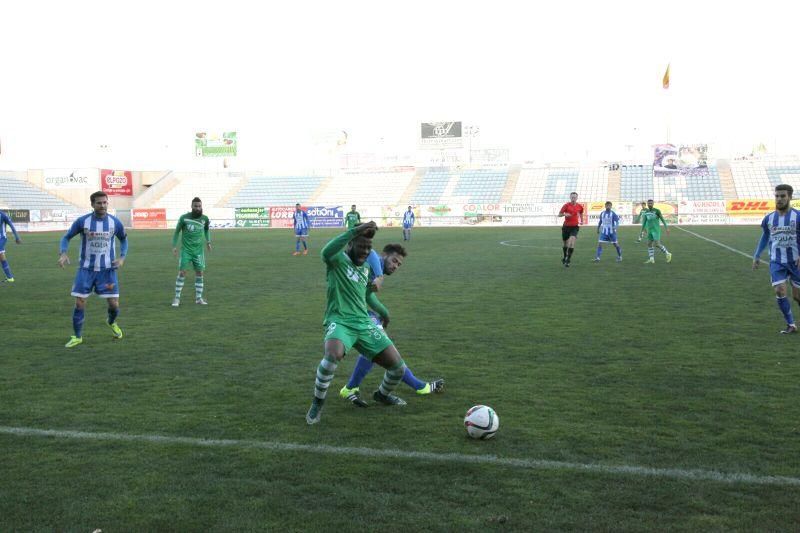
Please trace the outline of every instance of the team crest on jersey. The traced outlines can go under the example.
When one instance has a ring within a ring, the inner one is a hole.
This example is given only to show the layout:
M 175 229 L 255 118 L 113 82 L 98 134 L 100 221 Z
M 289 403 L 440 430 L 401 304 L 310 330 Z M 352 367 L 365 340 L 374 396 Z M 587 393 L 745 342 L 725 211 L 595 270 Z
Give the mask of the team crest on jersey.
M 351 280 L 355 282 L 358 282 L 363 281 L 362 277 L 360 274 L 359 270 L 356 269 L 351 266 L 348 266 L 346 276 Z

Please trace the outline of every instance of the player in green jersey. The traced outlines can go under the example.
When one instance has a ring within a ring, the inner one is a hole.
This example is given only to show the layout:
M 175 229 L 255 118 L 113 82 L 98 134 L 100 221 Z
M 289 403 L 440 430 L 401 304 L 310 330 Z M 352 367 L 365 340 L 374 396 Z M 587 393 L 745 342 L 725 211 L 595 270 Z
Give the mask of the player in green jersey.
M 356 225 L 361 224 L 361 219 L 360 215 L 356 210 L 356 206 L 354 203 L 351 207 L 351 211 L 345 215 L 345 226 L 348 230 L 354 228 Z
M 672 255 L 661 242 L 661 230 L 659 224 L 660 220 L 669 236 L 669 230 L 660 210 L 654 207 L 654 201 L 650 198 L 647 202 L 647 209 L 641 211 L 640 215 L 642 222 L 642 226 L 639 238 L 642 238 L 646 231 L 648 240 L 648 260 L 644 263 L 649 264 L 655 263 L 654 255 L 655 251 L 654 246 L 661 250 L 665 255 L 667 263 L 671 262 Z
M 172 244 L 174 256 L 178 257 L 178 250 L 177 246 L 179 234 L 182 234 L 182 247 L 180 251 L 179 271 L 175 287 L 175 295 L 172 303 L 172 307 L 178 307 L 180 303 L 181 293 L 184 285 L 187 268 L 192 265 L 195 272 L 195 304 L 208 305 L 203 298 L 204 284 L 203 272 L 206 268 L 205 261 L 205 249 L 211 251 L 211 241 L 209 233 L 209 218 L 203 214 L 202 201 L 196 197 L 191 202 L 192 211 L 181 215 L 174 231 Z
M 368 314 L 367 293 L 371 268 L 365 261 L 372 248 L 372 238 L 377 227 L 373 221 L 352 228 L 330 241 L 323 249 L 321 254 L 327 268 L 327 305 L 323 324 L 326 329 L 324 340 L 324 356 L 317 368 L 314 397 L 306 418 L 308 425 L 319 422 L 323 405 L 337 366 L 351 347 L 355 347 L 364 355 L 386 369 L 381 385 L 373 394 L 375 401 L 388 405 L 405 405 L 404 401 L 391 394 L 405 374 L 405 364 L 399 352 L 383 330 L 375 326 Z
M 644 212 L 647 208 L 647 204 L 644 200 L 643 202 L 642 200 L 641 205 L 639 212 L 636 216 L 634 223 L 634 224 L 638 224 L 642 223 L 642 216 Z M 635 242 L 640 243 L 642 239 L 641 233 Z

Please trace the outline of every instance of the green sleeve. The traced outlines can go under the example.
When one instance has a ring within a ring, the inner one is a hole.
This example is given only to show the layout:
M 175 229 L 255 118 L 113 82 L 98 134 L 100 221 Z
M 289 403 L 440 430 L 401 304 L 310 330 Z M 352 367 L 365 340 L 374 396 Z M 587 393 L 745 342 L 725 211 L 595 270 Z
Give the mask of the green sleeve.
M 647 219 L 640 211 L 640 216 L 639 214 L 642 223 L 641 230 L 644 231 L 646 225 Z
M 662 222 L 664 227 L 667 227 L 667 224 L 660 211 L 659 209 L 657 212 L 658 213 L 658 217 L 661 221 Z
M 356 212 L 356 214 L 358 218 L 358 222 L 360 225 L 361 221 L 361 218 L 360 213 Z
M 326 263 L 330 263 L 337 254 L 339 254 L 356 235 L 356 229 L 354 228 L 346 231 L 340 235 L 329 241 L 321 251 L 321 256 Z
M 381 317 L 385 318 L 389 318 L 389 312 L 387 308 L 381 303 L 377 297 L 376 292 L 369 290 L 366 297 L 366 302 L 369 307 L 378 313 Z
M 206 242 L 209 243 L 211 242 L 210 235 L 210 220 L 206 217 L 204 228 L 204 233 Z
M 181 215 L 176 226 L 175 230 L 173 234 L 172 244 L 173 248 L 177 247 L 178 238 L 182 228 L 183 222 L 183 215 Z

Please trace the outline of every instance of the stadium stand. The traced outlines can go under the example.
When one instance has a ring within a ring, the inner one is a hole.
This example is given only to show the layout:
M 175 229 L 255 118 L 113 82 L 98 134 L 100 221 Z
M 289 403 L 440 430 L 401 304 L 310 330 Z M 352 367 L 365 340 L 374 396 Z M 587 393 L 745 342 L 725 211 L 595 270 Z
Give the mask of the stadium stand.
M 580 168 L 550 168 L 547 174 L 543 197 L 543 201 L 549 203 L 555 203 L 562 202 L 572 192 L 577 190 L 580 172 Z
M 352 172 L 333 177 L 321 193 L 314 199 L 315 203 L 322 205 L 340 205 L 348 207 L 353 204 L 360 205 L 394 205 L 399 203 L 403 194 L 415 175 L 415 170 L 412 166 L 406 169 L 398 170 L 388 169 L 383 172 Z
M 575 190 L 578 194 L 580 199 L 591 201 L 604 201 L 609 198 L 608 193 L 609 186 L 608 173 L 608 166 L 591 166 L 580 168 L 577 183 Z
M 782 183 L 789 184 L 796 190 L 800 190 L 800 165 L 798 162 L 776 161 L 766 163 L 766 173 L 769 179 L 772 188 Z
M 14 177 L 9 175 L 0 176 L 0 206 L 16 209 L 52 209 L 75 210 L 76 206 L 44 191 L 26 181 Z
M 511 199 L 511 203 L 537 203 L 543 201 L 544 190 L 547 172 L 547 168 L 527 168 L 523 167 L 520 172 L 515 191 Z
M 453 196 L 464 197 L 468 203 L 492 203 L 499 202 L 508 177 L 508 171 L 505 169 L 500 170 L 494 169 L 471 169 L 462 171 L 453 191 Z
M 293 205 L 298 202 L 307 205 L 311 200 L 313 195 L 324 178 L 316 176 L 254 176 L 249 178 L 242 188 L 226 202 L 225 207 L 277 206 L 282 205 Z
M 738 198 L 745 199 L 753 199 L 772 198 L 774 194 L 770 179 L 764 166 L 760 161 L 742 160 L 735 160 L 730 162 L 730 167 L 734 182 Z
M 420 182 L 419 186 L 412 196 L 411 201 L 412 204 L 437 204 L 442 202 L 442 197 L 450 181 L 454 179 L 458 179 L 456 172 L 448 167 L 433 167 L 428 169 Z
M 157 201 L 157 207 L 168 208 L 190 209 L 191 198 L 198 197 L 203 201 L 203 205 L 207 207 L 216 206 L 231 190 L 239 185 L 245 179 L 241 173 L 216 173 L 212 174 L 183 172 L 185 173 L 176 173 L 177 183 Z
M 622 165 L 620 169 L 621 173 L 620 188 L 620 200 L 627 201 L 639 202 L 654 197 L 653 169 L 652 164 L 648 165 Z

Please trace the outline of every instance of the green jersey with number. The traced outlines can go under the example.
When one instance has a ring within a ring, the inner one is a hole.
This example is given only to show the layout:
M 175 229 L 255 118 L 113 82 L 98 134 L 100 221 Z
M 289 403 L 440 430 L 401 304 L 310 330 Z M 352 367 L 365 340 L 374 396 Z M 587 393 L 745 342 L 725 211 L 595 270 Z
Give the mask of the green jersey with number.
M 352 228 L 361 223 L 360 214 L 355 211 L 349 211 L 345 216 L 345 226 L 348 230 Z
M 196 218 L 192 217 L 192 212 L 181 215 L 175 229 L 173 236 L 173 247 L 177 247 L 178 236 L 182 233 L 182 247 L 183 251 L 196 255 L 202 254 L 205 242 L 210 242 L 209 227 L 210 220 L 206 215 L 202 215 Z
M 322 257 L 327 267 L 327 305 L 323 324 L 327 326 L 335 321 L 351 325 L 362 324 L 369 321 L 366 298 L 371 268 L 366 262 L 360 266 L 355 265 L 344 250 L 347 245 L 355 236 L 355 230 L 349 230 L 328 242 L 321 252 Z
M 642 229 L 645 229 L 649 231 L 658 230 L 659 228 L 659 222 L 664 220 L 660 211 L 658 208 L 648 209 L 642 210 L 640 214 L 642 222 Z M 664 221 L 664 225 L 666 228 L 666 222 Z

